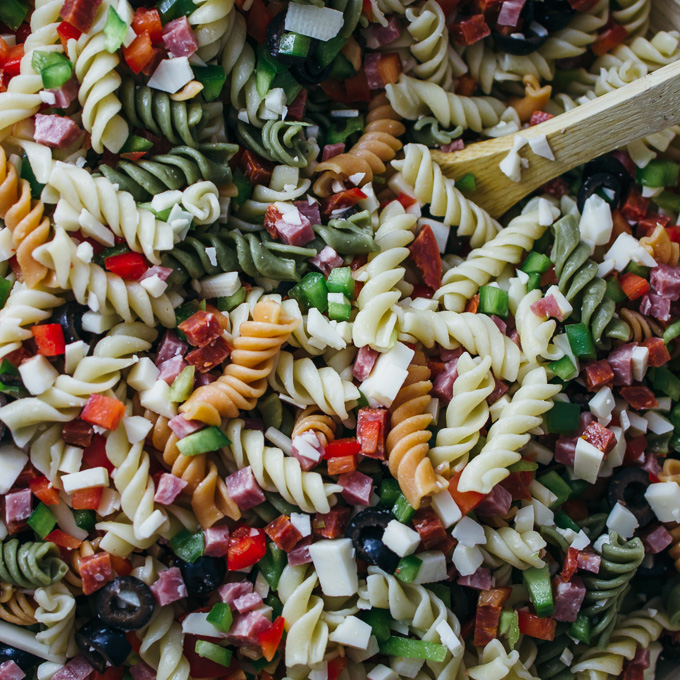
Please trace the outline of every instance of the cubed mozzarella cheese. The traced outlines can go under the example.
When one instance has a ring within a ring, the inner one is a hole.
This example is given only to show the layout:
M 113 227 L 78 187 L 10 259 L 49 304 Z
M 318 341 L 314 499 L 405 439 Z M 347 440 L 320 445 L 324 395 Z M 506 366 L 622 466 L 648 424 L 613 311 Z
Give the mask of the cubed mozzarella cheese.
M 463 649 L 461 642 L 449 624 L 446 620 L 441 620 L 434 629 L 440 637 L 442 644 L 448 648 L 454 655 L 458 655 Z
M 448 488 L 432 496 L 432 507 L 442 522 L 446 529 L 451 526 L 461 519 L 462 514 L 457 504 L 449 492 Z
M 482 545 L 486 543 L 486 537 L 482 526 L 477 522 L 469 517 L 464 516 L 452 531 L 452 536 L 461 544 L 468 547 L 472 547 L 476 545 Z
M 367 675 L 367 680 L 399 680 L 399 677 L 396 672 L 392 669 L 382 664 L 377 664 Z
M 416 555 L 422 563 L 413 582 L 418 585 L 446 580 L 447 576 L 447 571 L 445 555 L 440 551 L 423 551 Z
M 468 547 L 459 543 L 455 548 L 452 557 L 453 564 L 461 575 L 465 576 L 474 574 L 483 562 L 483 555 L 480 549 L 476 546 Z
M 38 354 L 26 360 L 20 364 L 18 369 L 24 386 L 30 394 L 35 395 L 41 394 L 54 385 L 55 382 L 59 376 L 59 372 L 56 370 L 45 356 Z
M 633 380 L 640 382 L 644 379 L 648 366 L 649 351 L 647 347 L 637 346 L 632 349 L 632 364 Z
M 165 380 L 157 380 L 151 388 L 140 392 L 140 402 L 143 407 L 171 420 L 177 413 L 177 405 L 170 401 L 170 387 Z
M 292 525 L 298 530 L 303 537 L 310 536 L 312 532 L 311 529 L 311 523 L 310 516 L 306 514 L 302 513 L 297 513 L 293 512 L 290 517 Z
M 156 298 L 160 297 L 166 291 L 168 286 L 167 282 L 162 280 L 157 274 L 140 281 L 141 286 L 149 293 L 151 297 Z M 215 296 L 210 296 L 206 295 L 206 297 L 213 297 Z
M 128 384 L 134 389 L 141 392 L 142 391 L 151 389 L 157 381 L 160 371 L 149 357 L 142 357 L 131 369 L 127 380 Z
M 371 626 L 353 615 L 345 618 L 329 637 L 330 641 L 363 650 L 368 649 L 372 632 Z
M 623 271 L 631 260 L 632 253 L 639 245 L 639 241 L 629 234 L 624 232 L 620 234 L 604 256 L 604 260 L 615 260 L 614 268 L 618 271 Z
M 310 555 L 320 582 L 321 589 L 326 596 L 342 596 L 349 597 L 356 593 L 358 586 L 358 578 L 357 565 L 354 558 L 355 554 L 351 539 L 347 538 L 330 540 L 325 539 L 312 544 L 309 549 Z
M 665 417 L 654 411 L 648 411 L 643 416 L 648 423 L 648 429 L 655 434 L 660 435 L 665 434 L 674 430 L 673 424 Z
M 78 490 L 99 487 L 107 487 L 109 483 L 109 477 L 107 469 L 103 467 L 96 467 L 70 474 L 63 475 L 61 481 L 65 492 L 70 494 Z
M 386 527 L 382 537 L 384 545 L 401 557 L 413 554 L 419 546 L 421 540 L 419 534 L 410 527 L 396 520 L 391 520 Z
M 164 59 L 161 61 L 148 82 L 148 86 L 153 89 L 173 94 L 177 92 L 192 80 L 194 76 L 193 71 L 187 57 L 180 57 L 171 59 Z
M 589 408 L 592 414 L 597 418 L 605 419 L 610 417 L 615 405 L 615 400 L 611 388 L 607 387 L 602 387 L 589 402 Z
M 580 436 L 577 440 L 574 459 L 574 474 L 576 478 L 585 480 L 592 484 L 596 482 L 605 454 Z
M 650 484 L 645 492 L 645 498 L 658 518 L 660 522 L 680 522 L 680 486 L 677 482 L 671 481 Z
M 634 514 L 619 502 L 612 509 L 606 521 L 606 525 L 610 530 L 618 533 L 620 537 L 626 540 L 632 538 L 639 524 Z
M 579 223 L 579 229 L 582 240 L 592 247 L 604 245 L 610 240 L 613 226 L 613 220 L 610 205 L 602 198 L 596 194 L 592 194 L 585 202 L 580 222 Z
M 123 418 L 123 423 L 129 442 L 133 444 L 143 441 L 153 426 L 149 420 L 141 416 L 131 416 Z
M 408 375 L 408 369 L 415 352 L 399 341 L 393 348 L 379 356 L 369 376 L 361 385 L 361 391 L 367 398 L 372 406 L 391 406 Z
M 182 632 L 185 634 L 218 638 L 225 638 L 227 634 L 219 630 L 211 623 L 207 619 L 209 612 L 195 612 L 187 615 L 182 621 Z
M 524 533 L 533 530 L 535 521 L 535 517 L 534 510 L 532 505 L 527 505 L 517 511 L 515 518 L 515 529 L 520 533 Z

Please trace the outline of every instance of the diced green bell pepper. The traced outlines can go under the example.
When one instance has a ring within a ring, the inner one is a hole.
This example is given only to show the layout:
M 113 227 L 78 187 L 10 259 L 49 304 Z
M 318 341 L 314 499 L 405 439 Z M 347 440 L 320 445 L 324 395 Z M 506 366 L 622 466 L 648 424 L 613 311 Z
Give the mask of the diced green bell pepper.
M 245 287 L 241 287 L 235 293 L 230 296 L 222 297 L 218 297 L 216 305 L 219 311 L 226 312 L 230 312 L 246 300 L 246 291 Z
M 169 400 L 172 402 L 183 402 L 187 400 L 191 394 L 193 390 L 195 374 L 195 367 L 190 365 L 185 367 L 175 379 L 170 389 L 169 396 Z
M 321 273 L 317 272 L 309 272 L 300 282 L 289 291 L 289 295 L 297 300 L 307 311 L 310 307 L 314 307 L 323 313 L 327 311 L 328 307 L 328 291 L 325 279 Z
M 537 289 L 541 288 L 541 275 L 535 272 L 532 272 L 528 274 L 529 279 L 526 284 L 527 288 L 527 293 Z
M 4 307 L 9 296 L 12 287 L 12 283 L 8 280 L 0 276 L 0 308 Z
M 390 628 L 391 618 L 388 610 L 376 608 L 361 612 L 360 617 L 364 622 L 369 624 L 378 642 L 383 642 L 390 638 Z
M 517 611 L 503 611 L 501 614 L 501 618 L 499 624 L 499 635 L 507 635 L 509 645 L 512 650 L 519 640 L 520 635 L 518 614 Z
M 197 640 L 195 646 L 195 651 L 198 656 L 208 659 L 213 662 L 225 667 L 229 666 L 231 662 L 232 654 L 231 650 L 208 641 L 202 640 Z
M 280 578 L 287 563 L 287 557 L 285 552 L 281 550 L 273 543 L 268 543 L 266 553 L 258 563 L 258 569 L 269 585 L 273 590 L 277 589 Z
M 551 371 L 563 381 L 568 381 L 574 379 L 578 374 L 576 367 L 568 355 L 566 355 L 558 360 L 549 364 L 548 367 Z
M 204 66 L 192 66 L 195 79 L 204 86 L 202 92 L 203 97 L 206 102 L 210 102 L 219 98 L 226 81 L 226 72 L 222 66 L 213 64 Z
M 565 325 L 565 329 L 570 346 L 574 355 L 578 358 L 589 360 L 596 360 L 596 350 L 593 338 L 590 329 L 583 323 Z
M 547 617 L 554 613 L 554 606 L 550 574 L 548 564 L 540 568 L 532 567 L 523 571 L 523 578 L 524 584 L 528 590 L 531 601 L 539 617 Z
M 43 539 L 53 530 L 56 525 L 56 519 L 45 504 L 40 502 L 27 520 L 27 524 L 31 527 L 40 538 Z
M 547 272 L 552 265 L 550 258 L 544 254 L 532 250 L 528 255 L 521 267 L 521 270 L 526 273 L 536 273 L 541 274 Z
M 229 603 L 217 602 L 211 609 L 207 616 L 207 621 L 220 631 L 224 633 L 228 633 L 233 622 L 233 617 Z
M 562 510 L 558 510 L 554 515 L 555 523 L 559 528 L 564 529 L 570 529 L 578 533 L 580 531 L 580 527 L 571 519 L 567 513 Z
M 636 181 L 639 185 L 655 188 L 668 186 L 675 187 L 678 183 L 680 168 L 678 164 L 666 159 L 653 159 L 643 168 L 636 168 Z
M 356 73 L 356 72 L 351 62 L 342 54 L 338 54 L 333 63 L 329 77 L 341 80 L 347 79 L 353 77 Z
M 76 526 L 88 532 L 88 533 L 94 531 L 97 520 L 95 511 L 85 509 L 81 510 L 72 510 Z
M 471 192 L 476 190 L 476 179 L 473 173 L 469 172 L 462 176 L 462 177 L 455 181 L 455 185 L 460 191 L 465 192 Z
M 277 74 L 272 83 L 272 88 L 281 88 L 285 91 L 287 105 L 290 105 L 295 99 L 302 89 L 302 85 L 287 71 Z
M 572 494 L 572 490 L 568 483 L 554 470 L 550 470 L 536 480 L 557 496 L 556 500 L 550 507 L 550 509 L 555 509 L 564 503 Z
M 329 293 L 328 298 L 328 315 L 331 320 L 340 321 L 347 321 L 350 319 L 352 307 L 348 299 L 341 293 Z
M 507 292 L 495 286 L 482 286 L 479 290 L 479 312 L 488 315 L 495 315 L 501 318 L 507 318 L 509 311 L 509 296 Z
M 388 656 L 398 656 L 408 658 L 423 659 L 427 661 L 437 662 L 441 663 L 446 659 L 447 649 L 443 645 L 425 641 L 399 637 L 391 636 L 388 639 L 379 645 L 380 652 Z
M 184 561 L 193 563 L 197 559 L 203 555 L 204 547 L 204 540 L 203 533 L 199 532 L 194 534 L 187 529 L 183 529 L 170 540 L 170 547 L 177 556 Z
M 320 66 L 324 68 L 330 65 L 339 54 L 347 42 L 347 39 L 341 35 L 337 35 L 329 40 L 319 44 L 314 53 L 314 59 Z
M 649 280 L 651 269 L 652 268 L 630 261 L 622 273 L 633 273 L 639 276 L 648 280 Z
M 409 504 L 404 495 L 401 492 L 392 509 L 392 511 L 398 521 L 405 523 L 409 523 L 413 518 L 416 512 L 414 508 Z
M 626 295 L 617 279 L 608 279 L 606 283 L 606 296 L 613 300 L 617 304 L 627 299 Z
M 328 129 L 325 140 L 326 144 L 331 144 L 346 143 L 349 137 L 356 133 L 361 133 L 364 128 L 364 120 L 363 116 L 356 116 L 341 119 Z
M 0 365 L 0 392 L 6 393 L 16 397 L 20 397 L 27 396 L 27 391 L 24 386 L 18 369 L 8 359 L 3 359 Z
M 233 173 L 233 177 L 232 180 L 238 191 L 238 195 L 233 199 L 239 206 L 241 205 L 252 196 L 253 189 L 252 185 L 242 172 L 238 167 Z
M 676 432 L 680 434 L 680 404 L 676 404 L 669 414 L 669 418 Z
M 311 43 L 311 38 L 295 32 L 284 32 L 279 40 L 278 53 L 283 55 L 302 58 L 307 57 Z
M 397 480 L 390 478 L 382 480 L 378 489 L 379 501 L 379 505 L 382 507 L 393 507 L 401 495 L 401 491 Z
M 107 17 L 107 21 L 104 28 L 105 42 L 105 47 L 106 51 L 112 54 L 118 51 L 124 42 L 127 32 L 128 26 L 121 18 L 113 7 L 109 7 L 109 11 Z
M 416 578 L 422 565 L 422 560 L 413 554 L 405 557 L 401 558 L 395 571 L 395 576 L 402 581 L 406 583 L 412 583 Z
M 192 456 L 219 450 L 232 443 L 224 432 L 217 426 L 212 426 L 186 436 L 177 442 L 177 446 L 181 453 L 186 456 Z
M 568 402 L 556 401 L 551 409 L 545 413 L 543 417 L 546 428 L 549 433 L 566 434 L 574 431 L 579 428 L 580 420 L 580 408 L 578 404 Z
M 36 50 L 32 53 L 31 64 L 34 71 L 41 75 L 44 87 L 47 89 L 55 89 L 60 87 L 72 77 L 73 64 L 62 54 L 58 52 L 51 52 Z
M 522 459 L 522 460 L 512 464 L 508 467 L 509 472 L 513 473 L 516 472 L 532 472 L 538 470 L 538 464 L 532 461 Z
M 341 293 L 346 296 L 350 300 L 354 298 L 355 286 L 355 281 L 352 277 L 351 267 L 339 267 L 331 270 L 327 280 L 327 288 L 329 293 Z
M 28 159 L 25 155 L 22 159 L 21 168 L 21 177 L 29 182 L 32 198 L 39 200 L 45 185 L 38 182 Z
M 29 11 L 29 5 L 22 0 L 2 0 L 0 3 L 0 22 L 4 23 L 10 30 L 15 31 L 19 28 L 26 18 Z
M 680 195 L 672 191 L 664 190 L 659 195 L 654 198 L 655 203 L 662 209 L 675 212 L 680 212 Z
M 669 396 L 674 401 L 680 401 L 680 379 L 670 371 L 662 367 L 653 367 L 648 370 L 647 375 L 655 391 L 660 391 Z
M 197 7 L 192 0 L 160 0 L 157 5 L 163 25 L 164 25 L 173 20 L 182 16 L 188 16 L 194 12 L 197 8 Z
M 590 618 L 585 615 L 586 614 L 579 613 L 576 620 L 572 624 L 569 631 L 569 635 L 574 638 L 587 645 L 590 644 L 591 632 L 591 623 Z
M 140 136 L 132 134 L 128 138 L 122 148 L 120 153 L 131 153 L 146 152 L 152 149 L 153 145 L 153 141 Z
M 680 319 L 670 325 L 666 328 L 663 334 L 663 339 L 666 344 L 668 344 L 674 339 L 680 335 Z

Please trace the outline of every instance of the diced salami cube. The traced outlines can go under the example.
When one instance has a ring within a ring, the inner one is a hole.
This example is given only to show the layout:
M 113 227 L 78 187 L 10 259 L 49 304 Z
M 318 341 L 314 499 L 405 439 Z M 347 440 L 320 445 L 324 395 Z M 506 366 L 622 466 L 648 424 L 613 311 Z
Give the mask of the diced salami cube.
M 54 108 L 64 109 L 68 108 L 77 97 L 79 88 L 79 84 L 74 74 L 74 76 L 61 87 L 47 90 L 50 93 L 54 95 L 55 99 Z
M 229 538 L 229 527 L 225 526 L 213 526 L 204 530 L 204 555 L 216 557 L 223 557 L 227 555 Z
M 247 466 L 228 476 L 225 480 L 230 497 L 237 504 L 241 510 L 247 510 L 265 502 L 266 498 L 263 491 L 258 484 L 253 473 L 251 466 Z
M 265 527 L 265 532 L 274 543 L 282 550 L 288 553 L 293 549 L 302 538 L 302 534 L 299 531 L 292 523 L 289 517 L 285 515 L 281 515 Z
M 609 364 L 605 359 L 600 361 L 589 363 L 584 369 L 587 390 L 595 392 L 605 386 L 613 384 L 614 372 Z
M 459 356 L 454 356 L 448 360 L 441 358 L 445 361 L 444 370 L 437 375 L 433 382 L 433 387 L 431 392 L 434 397 L 438 398 L 445 404 L 449 403 L 453 395 L 453 386 L 458 376 L 457 365 Z
M 94 429 L 93 425 L 78 418 L 72 421 L 65 423 L 62 429 L 62 438 L 65 443 L 82 448 L 87 448 L 92 442 L 94 434 Z
M 163 41 L 165 46 L 169 53 L 176 57 L 188 57 L 194 54 L 198 48 L 198 42 L 189 22 L 187 18 L 184 16 L 167 23 L 163 30 Z
M 168 330 L 161 341 L 157 351 L 156 364 L 158 367 L 164 362 L 178 355 L 183 355 L 188 351 L 189 347 L 188 343 L 181 341 L 174 331 Z
M 259 634 L 271 626 L 271 620 L 264 614 L 265 608 L 252 611 L 245 614 L 240 614 L 236 616 L 229 632 L 229 640 L 234 644 L 239 646 L 259 644 L 258 632 Z
M 495 580 L 489 568 L 485 567 L 479 567 L 473 574 L 465 576 L 459 576 L 456 582 L 460 585 L 480 590 L 488 590 L 495 587 Z
M 113 570 L 110 553 L 105 552 L 101 552 L 93 555 L 79 558 L 79 563 L 80 574 L 83 584 L 82 589 L 84 594 L 87 595 L 97 591 L 113 579 Z
M 502 396 L 507 392 L 509 388 L 508 384 L 494 376 L 495 384 L 494 390 L 488 396 L 486 400 L 489 405 L 493 404 Z
M 638 343 L 628 343 L 612 351 L 606 359 L 614 375 L 613 382 L 614 386 L 620 386 L 631 385 L 633 381 L 633 351 Z
M 8 493 L 5 497 L 5 520 L 6 524 L 23 522 L 30 517 L 32 512 L 31 505 L 31 493 L 30 489 L 24 489 Z
M 588 426 L 582 436 L 587 441 L 601 451 L 606 455 L 616 446 L 616 437 L 615 433 L 596 422 L 592 422 Z
M 333 508 L 329 513 L 316 513 L 312 522 L 313 533 L 318 536 L 329 539 L 334 539 L 344 534 L 350 511 L 349 507 Z
M 150 586 L 151 589 L 157 601 L 160 606 L 165 606 L 188 596 L 188 592 L 179 567 L 172 567 L 160 573 L 158 580 Z
M 66 148 L 75 142 L 81 136 L 82 131 L 74 121 L 67 117 L 54 114 L 47 115 L 43 114 L 36 114 L 35 119 L 35 129 L 34 138 L 36 142 L 55 149 L 62 149 Z
M 139 662 L 130 667 L 129 671 L 133 678 L 133 680 L 156 680 L 157 675 L 155 671 L 143 661 L 139 661 Z
M 25 673 L 23 671 L 14 661 L 10 660 L 11 661 L 6 661 L 0 664 L 0 680 L 21 680 L 26 677 Z
M 91 676 L 94 672 L 94 669 L 82 655 L 78 655 L 69 661 L 66 665 L 61 668 L 52 676 L 52 680 L 85 680 Z
M 154 498 L 155 502 L 167 506 L 173 503 L 178 496 L 182 493 L 188 482 L 170 473 L 163 473 L 160 478 L 158 484 Z
M 542 319 L 546 319 L 550 317 L 553 317 L 559 320 L 563 320 L 561 311 L 557 302 L 553 295 L 548 295 L 531 305 L 531 311 L 537 316 Z
M 345 144 L 341 142 L 334 144 L 328 144 L 324 146 L 322 154 L 322 162 L 329 160 L 334 157 L 343 153 L 345 149 Z
M 312 225 L 321 225 L 320 207 L 319 204 L 316 200 L 311 203 L 305 199 L 306 200 L 295 201 L 294 204 L 298 211 L 309 220 Z M 333 249 L 327 246 L 318 254 L 320 255 L 327 249 L 335 253 Z M 341 264 L 336 266 L 342 266 L 342 259 Z
M 631 407 L 636 410 L 645 410 L 655 408 L 659 405 L 653 393 L 650 389 L 644 386 L 631 386 L 629 387 L 623 387 L 620 391 L 621 396 L 628 402 Z
M 253 592 L 254 587 L 252 583 L 244 580 L 243 581 L 228 583 L 222 586 L 218 589 L 218 593 L 222 601 L 230 605 L 230 606 L 234 604 L 235 600 L 249 593 Z
M 383 408 L 372 408 L 364 407 L 359 410 L 357 420 L 357 439 L 362 447 L 361 450 L 362 455 L 374 458 L 381 460 L 385 460 L 385 440 L 387 432 L 389 420 L 389 413 L 387 409 Z M 376 431 L 369 424 L 378 422 L 379 426 Z
M 577 557 L 577 568 L 595 574 L 599 573 L 601 562 L 601 557 L 593 552 L 579 551 Z
M 92 27 L 98 8 L 102 4 L 102 0 L 65 0 L 58 16 L 83 33 L 88 33 Z
M 171 386 L 177 377 L 188 364 L 180 354 L 159 365 L 160 372 L 158 379 L 163 380 Z
M 566 582 L 557 579 L 554 584 L 554 594 L 555 610 L 553 614 L 553 618 L 558 621 L 569 622 L 575 621 L 584 599 L 586 592 L 586 588 L 579 576 L 573 576 L 571 580 Z
M 648 367 L 659 367 L 670 361 L 671 358 L 666 345 L 662 338 L 654 337 L 650 337 L 642 342 L 641 345 L 649 350 L 648 363 Z
M 240 596 L 234 600 L 233 604 L 235 609 L 241 614 L 243 614 L 258 608 L 263 602 L 262 598 L 259 594 L 252 592 Z
M 653 317 L 661 321 L 668 321 L 671 316 L 671 300 L 652 293 L 648 293 L 641 298 L 639 312 L 644 315 Z
M 325 246 L 317 255 L 309 259 L 309 263 L 320 271 L 327 277 L 334 268 L 343 266 L 344 262 L 342 258 L 334 249 L 329 246 Z
M 657 554 L 661 552 L 671 544 L 673 540 L 673 538 L 669 531 L 661 524 L 657 524 L 643 533 L 642 538 L 643 543 L 647 552 L 653 554 Z
M 224 337 L 218 336 L 207 345 L 189 352 L 186 356 L 186 361 L 191 365 L 195 366 L 200 373 L 206 373 L 222 363 L 228 357 L 231 352 L 231 347 Z
M 353 368 L 353 377 L 362 382 L 367 379 L 371 372 L 379 355 L 379 352 L 368 345 L 364 345 L 359 350 L 357 354 Z
M 288 554 L 288 564 L 292 566 L 298 566 L 311 563 L 312 560 L 309 548 L 311 544 L 311 537 L 306 537 Z
M 477 514 L 481 516 L 495 516 L 507 514 L 512 503 L 512 494 L 500 484 L 496 484 L 476 508 Z
M 189 343 L 196 347 L 203 347 L 208 344 L 218 336 L 222 334 L 222 328 L 215 314 L 200 310 L 178 325 L 178 328 L 185 334 Z
M 577 438 L 573 437 L 571 438 L 563 436 L 560 436 L 555 445 L 555 461 L 561 464 L 570 466 L 574 466 L 575 453 Z
M 179 414 L 168 421 L 168 425 L 177 438 L 181 439 L 205 427 L 205 423 L 197 420 L 189 420 L 185 418 L 183 414 Z
M 443 523 L 435 512 L 431 507 L 421 508 L 417 510 L 412 522 L 414 528 L 420 536 L 422 544 L 426 550 L 436 547 L 442 542 L 446 540 L 447 536 Z
M 436 239 L 430 225 L 426 223 L 409 247 L 410 257 L 422 274 L 422 278 L 425 285 L 434 290 L 440 287 L 441 283 L 442 270 L 441 257 Z
M 312 431 L 307 431 L 295 436 L 292 440 L 291 455 L 299 461 L 303 470 L 307 471 L 312 469 L 318 464 L 322 457 L 324 452 L 324 448 L 320 441 L 316 432 Z
M 672 301 L 680 300 L 680 266 L 661 264 L 651 270 L 650 281 L 652 288 L 660 295 Z
M 366 475 L 358 471 L 353 472 L 340 475 L 338 479 L 338 484 L 343 487 L 341 494 L 346 501 L 351 504 L 364 505 L 369 505 L 371 496 L 373 492 L 373 480 Z

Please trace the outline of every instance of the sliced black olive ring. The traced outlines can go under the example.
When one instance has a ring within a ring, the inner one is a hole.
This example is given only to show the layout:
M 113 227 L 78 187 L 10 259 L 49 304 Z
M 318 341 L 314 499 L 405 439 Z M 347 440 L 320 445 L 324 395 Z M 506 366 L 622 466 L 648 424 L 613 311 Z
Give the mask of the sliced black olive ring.
M 154 598 L 151 589 L 139 579 L 131 576 L 125 576 L 114 579 L 97 593 L 96 604 L 99 617 L 106 624 L 114 628 L 125 631 L 138 630 L 148 623 L 154 611 Z
M 654 518 L 654 514 L 649 504 L 645 498 L 644 494 L 650 482 L 648 473 L 641 468 L 627 467 L 620 470 L 614 474 L 608 488 L 608 500 L 610 507 L 614 507 L 620 501 L 637 519 L 640 528 L 647 526 Z
M 202 556 L 192 563 L 178 560 L 177 565 L 180 569 L 188 592 L 199 595 L 205 595 L 217 589 L 222 583 L 226 575 L 226 563 L 224 559 L 207 556 Z
M 377 566 L 387 573 L 394 573 L 400 558 L 382 542 L 382 537 L 387 525 L 395 517 L 389 509 L 367 508 L 354 516 L 347 525 L 345 536 L 352 540 L 357 556 L 363 561 Z
M 124 632 L 107 626 L 95 618 L 83 626 L 75 634 L 75 640 L 84 657 L 97 672 L 104 673 L 109 665 L 116 667 L 122 666 L 132 650 L 132 647 Z

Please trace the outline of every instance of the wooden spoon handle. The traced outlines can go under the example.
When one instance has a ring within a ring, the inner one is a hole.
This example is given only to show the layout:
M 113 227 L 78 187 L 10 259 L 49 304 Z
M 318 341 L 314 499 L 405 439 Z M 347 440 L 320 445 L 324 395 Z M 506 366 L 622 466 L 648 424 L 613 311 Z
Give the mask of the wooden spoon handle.
M 528 140 L 544 135 L 554 153 L 555 161 L 544 159 L 530 152 L 521 152 L 530 162 L 529 168 L 523 170 L 521 183 L 514 183 L 499 171 L 497 163 L 513 146 L 513 135 L 470 145 L 461 151 L 449 154 L 436 152 L 432 155 L 441 165 L 445 173 L 452 172 L 459 176 L 464 165 L 475 174 L 477 188 L 471 198 L 495 215 L 501 215 L 521 198 L 551 179 L 575 167 L 626 144 L 680 123 L 680 61 L 668 65 L 616 91 L 611 92 L 545 122 L 520 132 Z

